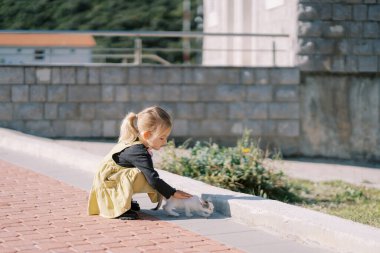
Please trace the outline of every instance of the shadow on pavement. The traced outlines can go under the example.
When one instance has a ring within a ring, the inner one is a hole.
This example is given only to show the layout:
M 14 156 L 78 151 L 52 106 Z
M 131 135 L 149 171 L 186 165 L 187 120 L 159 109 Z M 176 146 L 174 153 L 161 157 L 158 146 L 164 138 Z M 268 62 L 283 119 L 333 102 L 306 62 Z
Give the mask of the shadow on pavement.
M 192 217 L 187 217 L 182 209 L 177 212 L 181 215 L 177 217 L 167 215 L 162 209 L 155 211 L 147 209 L 142 209 L 144 210 L 140 210 L 144 213 L 158 218 L 161 220 L 169 221 L 188 220 L 199 220 L 218 219 L 225 219 L 229 217 L 224 216 L 219 213 L 214 211 L 214 213 L 209 217 L 203 217 L 198 215 L 194 212 Z
M 250 196 L 241 196 L 231 195 L 211 194 L 202 194 L 202 198 L 206 200 L 210 200 L 214 205 L 215 209 L 215 211 L 227 217 L 231 217 L 231 211 L 230 207 L 229 200 L 235 200 L 233 199 L 248 201 L 255 201 L 268 200 L 254 195 Z

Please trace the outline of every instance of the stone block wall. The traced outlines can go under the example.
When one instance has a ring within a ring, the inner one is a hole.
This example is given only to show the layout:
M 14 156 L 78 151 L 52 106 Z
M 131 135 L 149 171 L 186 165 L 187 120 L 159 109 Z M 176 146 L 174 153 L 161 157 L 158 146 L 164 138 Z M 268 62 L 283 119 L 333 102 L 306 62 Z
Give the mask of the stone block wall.
M 301 94 L 300 105 L 302 109 L 301 114 L 301 136 L 300 149 L 303 155 L 352 159 L 356 159 L 364 161 L 373 160 L 380 160 L 380 81 L 378 73 L 380 72 L 380 0 L 298 0 L 298 50 L 297 55 L 299 67 L 301 71 Z
M 130 111 L 137 112 L 148 106 L 159 105 L 168 110 L 174 120 L 173 137 L 180 139 L 193 138 L 194 140 L 211 138 L 223 144 L 232 144 L 242 134 L 244 129 L 251 129 L 253 135 L 262 139 L 263 143 L 282 148 L 285 154 L 299 153 L 300 118 L 299 71 L 294 68 L 239 68 L 217 67 L 167 67 L 159 66 L 125 67 L 115 66 L 111 67 L 57 66 L 1 66 L 0 71 L 0 126 L 18 130 L 37 135 L 56 138 L 106 138 L 117 139 L 122 118 Z
M 337 157 L 345 159 L 352 159 L 364 161 L 380 161 L 380 77 L 374 74 L 327 76 L 320 74 L 309 74 L 305 77 L 301 87 L 301 136 L 300 149 L 303 155 L 309 156 L 332 157 Z
M 338 0 L 334 1 L 328 0 L 299 0 L 298 7 L 298 65 L 302 71 L 310 72 L 341 73 L 375 73 L 380 71 L 380 1 L 372 0 Z

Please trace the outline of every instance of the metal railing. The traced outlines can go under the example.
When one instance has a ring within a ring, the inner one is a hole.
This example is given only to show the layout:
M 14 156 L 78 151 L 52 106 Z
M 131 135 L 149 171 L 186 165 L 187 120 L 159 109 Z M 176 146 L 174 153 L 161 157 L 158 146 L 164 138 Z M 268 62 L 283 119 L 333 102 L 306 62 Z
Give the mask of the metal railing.
M 17 34 L 82 34 L 90 35 L 96 38 L 123 37 L 134 39 L 127 43 L 129 46 L 118 48 L 93 47 L 91 54 L 91 63 L 100 63 L 107 64 L 107 61 L 115 62 L 128 65 L 129 64 L 137 65 L 144 64 L 148 62 L 165 65 L 176 64 L 185 64 L 178 62 L 172 62 L 161 55 L 169 55 L 170 53 L 177 54 L 184 54 L 184 49 L 177 47 L 152 47 L 144 46 L 144 42 L 150 39 L 184 39 L 194 39 L 196 46 L 185 51 L 197 56 L 198 62 L 194 60 L 191 64 L 205 65 L 205 59 L 201 60 L 205 55 L 214 54 L 216 55 L 224 53 L 234 57 L 238 54 L 250 54 L 249 57 L 264 55 L 262 58 L 266 59 L 266 64 L 272 66 L 279 66 L 278 55 L 281 54 L 286 58 L 292 58 L 290 37 L 286 34 L 229 33 L 213 33 L 191 32 L 180 32 L 164 31 L 160 32 L 138 31 L 38 31 L 0 30 L 0 34 L 8 33 Z M 238 38 L 244 40 L 248 39 L 257 41 L 257 48 L 240 48 L 234 47 L 230 48 L 226 47 L 222 48 L 214 47 L 206 47 L 202 44 L 206 41 L 204 40 L 214 38 L 230 40 Z M 3 49 L 0 53 L 0 64 L 2 59 L 9 57 L 9 53 L 7 54 Z M 292 65 L 291 61 L 284 65 Z M 44 64 L 49 64 L 49 62 L 44 62 Z M 214 65 L 210 63 L 206 65 Z M 265 41 L 260 43 L 260 40 Z

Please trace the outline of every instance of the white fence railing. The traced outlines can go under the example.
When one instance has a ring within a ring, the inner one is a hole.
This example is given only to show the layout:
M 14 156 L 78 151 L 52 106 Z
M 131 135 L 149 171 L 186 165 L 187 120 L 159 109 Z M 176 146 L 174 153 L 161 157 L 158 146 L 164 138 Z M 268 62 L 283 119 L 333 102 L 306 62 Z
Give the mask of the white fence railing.
M 123 42 L 117 47 L 105 47 L 100 44 L 92 48 L 80 48 L 67 46 L 31 47 L 26 41 L 23 46 L 4 45 L 0 39 L 0 64 L 55 64 L 66 63 L 100 64 L 115 63 L 127 65 L 154 64 L 170 65 L 175 64 L 211 65 L 244 66 L 292 66 L 293 54 L 289 35 L 283 34 L 223 33 L 179 32 L 117 31 L 20 31 L 0 30 L 0 34 L 11 34 L 85 34 L 93 36 L 95 40 L 113 37 L 123 38 Z M 205 38 L 214 38 L 214 42 L 220 39 L 231 40 L 230 47 L 224 47 L 219 43 L 207 44 L 207 48 L 204 44 Z M 240 48 L 232 43 L 235 38 L 246 39 L 252 42 L 249 47 Z M 245 63 L 238 63 L 231 61 L 222 60 L 223 55 L 228 55 L 230 59 L 238 57 L 248 59 Z M 191 40 L 192 48 L 182 48 L 180 40 Z M 167 46 L 158 46 L 163 40 L 168 40 Z M 254 58 L 260 60 L 250 60 Z

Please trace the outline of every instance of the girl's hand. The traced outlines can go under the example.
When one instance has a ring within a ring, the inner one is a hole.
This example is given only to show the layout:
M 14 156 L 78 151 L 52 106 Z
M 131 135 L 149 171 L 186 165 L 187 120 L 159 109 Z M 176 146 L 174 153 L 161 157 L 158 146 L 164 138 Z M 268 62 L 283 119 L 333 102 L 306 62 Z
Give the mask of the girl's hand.
M 173 197 L 175 198 L 182 199 L 186 199 L 192 197 L 192 195 L 182 191 L 178 190 L 174 193 Z

